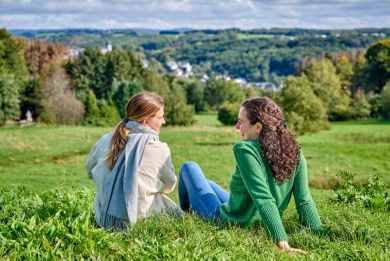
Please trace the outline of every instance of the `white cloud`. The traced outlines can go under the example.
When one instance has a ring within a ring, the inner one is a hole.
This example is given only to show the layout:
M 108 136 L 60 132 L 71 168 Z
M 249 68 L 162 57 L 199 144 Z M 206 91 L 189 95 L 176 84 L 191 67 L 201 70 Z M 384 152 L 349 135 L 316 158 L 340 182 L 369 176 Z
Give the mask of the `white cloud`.
M 332 28 L 383 27 L 390 27 L 390 17 L 387 12 L 390 8 L 390 0 L 324 0 L 235 0 L 214 1 L 206 0 L 72 0 L 68 1 L 58 0 L 0 0 L 0 25 L 10 29 L 33 28 L 126 28 L 130 27 L 169 28 L 181 27 L 202 28 L 219 28 L 238 27 L 242 28 L 281 27 Z

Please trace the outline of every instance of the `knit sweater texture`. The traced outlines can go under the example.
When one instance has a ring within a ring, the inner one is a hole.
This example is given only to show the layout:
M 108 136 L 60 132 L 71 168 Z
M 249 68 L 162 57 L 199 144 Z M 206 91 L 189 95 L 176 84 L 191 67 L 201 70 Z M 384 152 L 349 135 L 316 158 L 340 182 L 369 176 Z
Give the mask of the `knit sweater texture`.
M 262 156 L 262 150 L 261 146 L 257 140 L 244 140 L 235 144 L 233 149 L 236 162 L 236 167 L 230 182 L 230 188 L 231 192 L 228 203 L 223 204 L 220 208 L 220 214 L 222 219 L 226 221 L 242 225 L 261 223 L 265 226 L 268 235 L 276 242 L 287 240 L 287 236 L 281 218 L 290 201 L 292 195 L 294 195 L 295 203 L 299 218 L 302 224 L 317 233 L 321 233 L 321 221 L 315 204 L 309 191 L 306 161 L 302 151 L 299 156 L 299 161 L 292 176 L 281 183 L 277 183 L 266 159 Z

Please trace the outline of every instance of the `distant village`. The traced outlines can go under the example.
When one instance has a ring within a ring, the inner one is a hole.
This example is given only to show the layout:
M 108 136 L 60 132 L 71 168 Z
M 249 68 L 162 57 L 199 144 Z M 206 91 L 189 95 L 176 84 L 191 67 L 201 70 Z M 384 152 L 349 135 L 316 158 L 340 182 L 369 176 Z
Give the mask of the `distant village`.
M 169 72 L 178 77 L 190 78 L 193 77 L 198 77 L 193 70 L 192 65 L 188 62 L 169 60 L 165 65 Z M 268 90 L 277 90 L 282 88 L 282 85 L 277 85 L 271 82 L 249 82 L 243 78 L 238 78 L 232 79 L 229 75 L 223 74 L 225 75 L 216 75 L 216 79 L 228 81 L 232 80 L 236 83 L 243 88 L 253 87 Z M 81 48 L 77 49 L 75 48 L 71 48 L 66 56 L 66 58 L 72 57 L 76 57 L 86 49 Z M 108 53 L 112 51 L 112 44 L 107 42 L 106 46 L 100 49 L 100 53 L 104 54 Z M 202 82 L 206 82 L 210 78 L 206 73 L 199 77 Z M 144 68 L 147 68 L 149 66 L 149 62 L 144 58 L 143 63 Z
M 238 78 L 232 79 L 229 75 L 223 74 L 225 75 L 217 75 L 215 79 L 230 81 L 228 80 L 232 80 L 242 87 L 245 88 L 252 87 L 270 90 L 276 90 L 281 88 L 283 86 L 278 86 L 271 82 L 249 82 L 243 78 Z M 166 63 L 166 65 L 169 69 L 171 73 L 178 77 L 185 77 L 187 78 L 196 76 L 194 72 L 193 72 L 191 64 L 188 62 L 175 61 L 171 60 Z M 204 82 L 208 80 L 209 76 L 206 74 L 202 75 L 200 80 Z

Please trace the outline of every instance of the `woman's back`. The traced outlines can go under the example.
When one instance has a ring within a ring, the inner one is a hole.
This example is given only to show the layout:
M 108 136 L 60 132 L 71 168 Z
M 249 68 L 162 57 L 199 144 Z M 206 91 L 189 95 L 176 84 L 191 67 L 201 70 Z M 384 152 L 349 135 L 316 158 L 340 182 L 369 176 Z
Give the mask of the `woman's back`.
M 138 218 L 143 218 L 148 216 L 155 212 L 160 212 L 166 209 L 170 209 L 177 210 L 176 204 L 165 195 L 162 193 L 169 193 L 174 190 L 177 179 L 175 175 L 175 171 L 171 161 L 171 156 L 169 148 L 167 144 L 156 140 L 151 140 L 145 148 L 144 154 L 139 167 L 138 175 Z
M 174 189 L 176 182 L 176 178 L 174 168 L 171 162 L 171 157 L 169 148 L 166 143 L 161 142 L 157 140 L 152 140 L 145 146 L 145 150 L 138 169 L 138 194 L 137 219 L 144 218 L 150 215 L 154 212 L 161 212 L 166 209 L 171 209 L 178 212 L 176 204 L 162 193 L 169 193 Z M 96 191 L 94 204 L 97 224 L 99 224 L 99 219 L 103 202 L 105 181 L 111 172 L 107 163 L 107 157 L 111 147 L 110 143 L 113 133 L 111 132 L 102 137 L 96 144 L 92 150 L 86 164 L 88 176 L 93 179 L 96 185 Z

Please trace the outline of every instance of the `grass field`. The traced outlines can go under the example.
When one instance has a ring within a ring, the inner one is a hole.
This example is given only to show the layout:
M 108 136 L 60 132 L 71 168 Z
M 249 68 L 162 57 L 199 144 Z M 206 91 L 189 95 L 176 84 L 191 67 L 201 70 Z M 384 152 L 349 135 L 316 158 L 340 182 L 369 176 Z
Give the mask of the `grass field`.
M 268 34 L 239 34 L 237 35 L 239 39 L 245 39 L 262 38 L 274 38 L 275 36 L 276 35 Z
M 299 137 L 299 141 L 307 158 L 313 197 L 316 202 L 327 233 L 321 239 L 301 229 L 292 203 L 283 217 L 291 245 L 300 247 L 308 251 L 308 255 L 293 255 L 279 251 L 267 238 L 262 228 L 225 227 L 209 222 L 204 222 L 194 215 L 186 215 L 183 219 L 168 215 L 158 216 L 139 222 L 126 233 L 109 233 L 95 227 L 92 220 L 93 210 L 92 204 L 94 185 L 85 175 L 84 163 L 91 148 L 101 135 L 111 130 L 110 128 L 55 126 L 6 127 L 0 129 L 0 259 L 69 259 L 184 260 L 291 260 L 390 260 L 390 220 L 388 211 L 368 210 L 356 205 L 339 205 L 330 200 L 335 194 L 329 188 L 337 182 L 335 174 L 340 169 L 353 170 L 361 181 L 378 174 L 390 187 L 390 162 L 390 123 L 381 121 L 332 123 L 330 130 Z M 169 144 L 177 172 L 184 161 L 191 160 L 198 162 L 207 176 L 227 188 L 234 165 L 232 146 L 240 137 L 234 128 L 221 126 L 216 120 L 214 115 L 199 115 L 197 125 L 190 127 L 164 127 L 159 138 Z M 176 190 L 171 197 L 177 201 Z
M 92 183 L 85 177 L 84 163 L 91 148 L 101 135 L 111 130 L 112 128 L 56 126 L 32 126 L 23 128 L 17 127 L 0 128 L 0 183 L 6 185 L 10 184 L 21 185 L 39 191 L 66 185 L 86 185 L 92 188 Z M 369 176 L 378 175 L 390 186 L 390 138 L 390 123 L 379 121 L 362 122 L 333 123 L 330 130 L 299 137 L 299 142 L 308 161 L 310 184 L 315 188 L 329 188 L 336 183 L 336 172 L 341 169 L 349 169 L 357 174 L 357 180 L 366 180 Z M 214 179 L 226 188 L 235 165 L 231 147 L 239 138 L 238 132 L 232 127 L 221 126 L 216 120 L 215 115 L 197 115 L 198 124 L 191 127 L 164 127 L 160 136 L 161 140 L 169 144 L 173 157 L 173 161 L 177 171 L 182 163 L 188 160 L 196 161 L 203 169 L 207 177 Z

